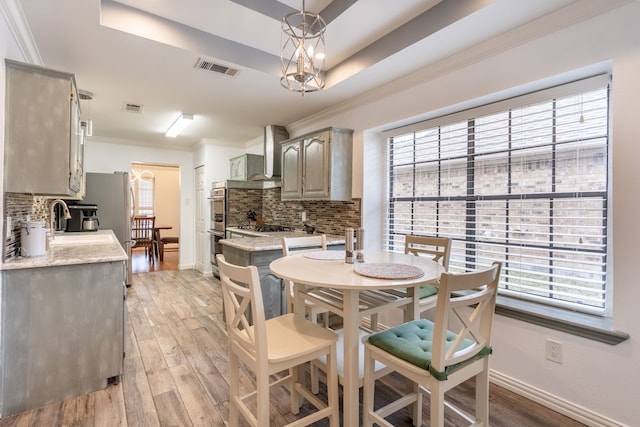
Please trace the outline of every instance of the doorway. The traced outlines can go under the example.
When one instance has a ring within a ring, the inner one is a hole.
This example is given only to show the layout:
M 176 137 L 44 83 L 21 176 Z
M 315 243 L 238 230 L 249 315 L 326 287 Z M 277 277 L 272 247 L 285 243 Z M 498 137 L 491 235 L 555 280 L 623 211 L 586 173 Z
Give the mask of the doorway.
M 132 248 L 132 273 L 166 270 L 174 270 L 179 268 L 180 252 L 180 166 L 137 162 L 131 162 L 131 188 L 133 196 L 131 215 L 154 216 L 156 229 L 156 244 L 151 256 L 146 255 L 144 248 Z M 160 239 L 173 237 L 177 242 L 164 245 L 163 257 L 160 256 Z

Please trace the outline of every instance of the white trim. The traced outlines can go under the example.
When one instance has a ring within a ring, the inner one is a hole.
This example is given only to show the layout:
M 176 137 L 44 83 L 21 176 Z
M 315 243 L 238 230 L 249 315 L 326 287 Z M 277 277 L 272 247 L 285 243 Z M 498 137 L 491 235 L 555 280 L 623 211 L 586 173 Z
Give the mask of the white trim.
M 3 16 L 8 26 L 25 61 L 29 63 L 42 66 L 43 62 L 28 23 L 25 16 L 19 0 L 0 0 L 0 12 Z
M 553 410 L 570 418 L 592 427 L 630 427 L 591 410 L 568 401 L 498 372 L 490 369 L 490 382 Z

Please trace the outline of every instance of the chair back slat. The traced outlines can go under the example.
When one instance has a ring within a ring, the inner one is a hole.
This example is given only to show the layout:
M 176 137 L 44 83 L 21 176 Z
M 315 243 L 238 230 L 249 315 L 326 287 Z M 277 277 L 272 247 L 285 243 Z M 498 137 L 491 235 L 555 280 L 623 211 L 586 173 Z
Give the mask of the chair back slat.
M 229 335 L 229 342 L 237 344 L 249 354 L 259 359 L 266 358 L 267 349 L 266 344 L 265 318 L 262 294 L 258 272 L 255 266 L 242 267 L 231 264 L 226 261 L 223 255 L 219 254 L 216 257 L 219 269 L 222 288 L 226 324 Z
M 319 250 L 327 250 L 326 237 L 323 233 L 319 235 L 296 237 L 282 237 L 282 243 L 283 255 L 288 256 L 295 253 L 309 252 Z
M 449 267 L 450 254 L 452 242 L 450 238 L 444 237 L 405 235 L 405 254 L 410 254 L 418 256 L 431 256 L 433 260 L 440 263 L 447 271 Z
M 436 370 L 443 372 L 447 367 L 468 359 L 486 348 L 490 346 L 492 325 L 501 266 L 500 262 L 494 262 L 490 268 L 481 271 L 455 274 L 445 272 L 441 275 L 434 324 L 432 364 Z M 447 343 L 447 336 L 448 330 L 457 334 L 456 338 L 451 342 Z
M 153 233 L 155 225 L 155 216 L 135 216 L 133 220 L 132 235 L 132 239 L 139 243 L 151 242 L 153 238 Z

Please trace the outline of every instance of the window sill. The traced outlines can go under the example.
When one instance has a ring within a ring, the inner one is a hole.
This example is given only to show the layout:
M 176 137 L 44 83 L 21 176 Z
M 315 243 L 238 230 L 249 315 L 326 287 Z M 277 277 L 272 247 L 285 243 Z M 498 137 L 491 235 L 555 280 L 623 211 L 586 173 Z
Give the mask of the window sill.
M 538 304 L 506 297 L 498 296 L 496 303 L 496 314 L 579 336 L 612 345 L 618 344 L 630 338 L 629 334 L 614 330 L 612 326 L 612 319 L 608 317 L 601 317 Z

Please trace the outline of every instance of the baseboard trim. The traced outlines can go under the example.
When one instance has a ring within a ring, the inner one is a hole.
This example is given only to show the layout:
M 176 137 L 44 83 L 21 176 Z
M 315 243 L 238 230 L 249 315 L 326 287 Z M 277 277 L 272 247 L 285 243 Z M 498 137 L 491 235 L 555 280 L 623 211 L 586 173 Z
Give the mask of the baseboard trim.
M 490 381 L 513 392 L 575 420 L 592 427 L 628 427 L 628 426 L 585 408 L 554 395 L 541 390 L 495 371 L 491 370 L 490 375 Z

